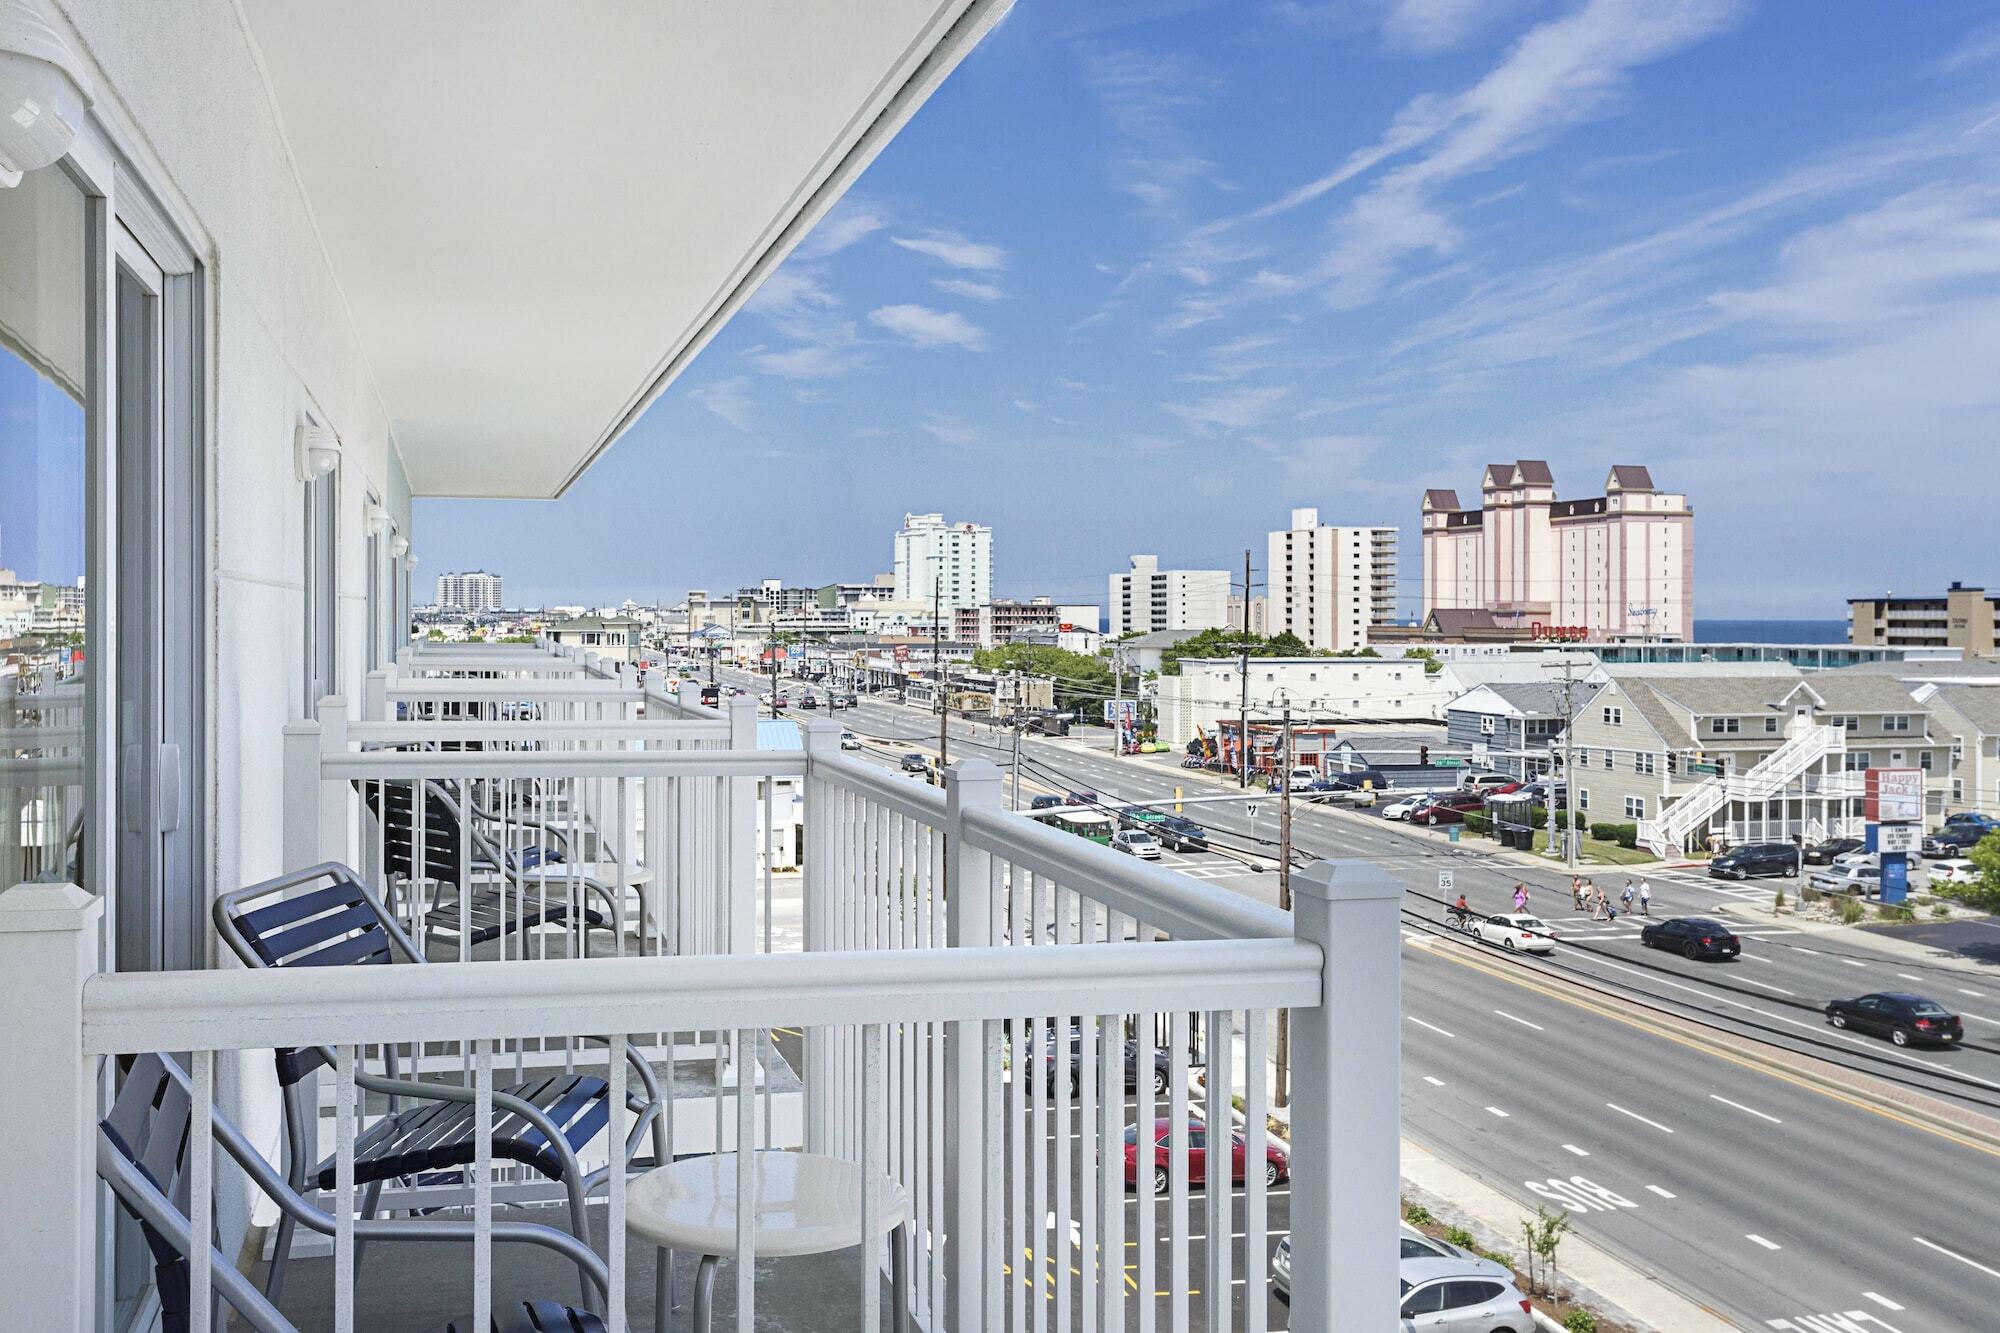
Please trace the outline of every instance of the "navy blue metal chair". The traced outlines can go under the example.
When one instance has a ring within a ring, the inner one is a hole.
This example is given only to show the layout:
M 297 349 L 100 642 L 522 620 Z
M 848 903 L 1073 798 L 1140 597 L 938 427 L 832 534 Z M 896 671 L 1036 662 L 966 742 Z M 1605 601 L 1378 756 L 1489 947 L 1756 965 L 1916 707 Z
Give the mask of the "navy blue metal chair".
M 213 904 L 214 919 L 222 939 L 246 966 L 263 969 L 428 962 L 373 892 L 347 866 L 329 862 L 223 895 Z M 623 1052 L 637 1083 L 625 1101 L 636 1119 L 614 1162 L 586 1175 L 576 1157 L 610 1123 L 609 1084 L 603 1077 L 557 1072 L 494 1090 L 493 1160 L 513 1161 L 564 1187 L 573 1234 L 588 1246 L 587 1197 L 608 1180 L 610 1170 L 627 1168 L 650 1129 L 656 1161 L 665 1161 L 664 1104 L 654 1069 L 628 1043 Z M 388 1097 L 388 1111 L 357 1137 L 354 1147 L 355 1183 L 364 1187 L 363 1216 L 373 1219 L 384 1183 L 393 1180 L 441 1184 L 441 1175 L 462 1175 L 476 1158 L 474 1090 L 463 1085 L 397 1078 L 395 1047 L 384 1047 L 385 1075 L 356 1069 L 356 1087 Z M 311 1072 L 336 1064 L 332 1049 L 319 1046 L 275 1051 L 276 1068 L 284 1099 L 287 1185 L 296 1192 L 335 1187 L 335 1159 L 316 1160 L 316 1108 L 308 1105 L 303 1082 Z M 275 1298 L 281 1288 L 295 1221 L 289 1214 L 280 1221 L 267 1290 Z
M 188 1153 L 193 1095 L 185 1072 L 169 1057 L 147 1053 L 133 1060 L 110 1112 L 98 1127 L 98 1173 L 140 1225 L 151 1255 L 162 1309 L 161 1333 L 185 1333 L 190 1325 L 190 1259 L 195 1243 L 188 1214 L 190 1189 Z M 333 1235 L 336 1220 L 297 1193 L 222 1115 L 210 1116 L 216 1142 L 282 1210 L 285 1217 L 323 1234 Z M 214 1293 L 258 1333 L 299 1333 L 291 1322 L 205 1238 Z M 554 1251 L 575 1263 L 587 1292 L 606 1302 L 609 1278 L 604 1262 L 579 1239 L 541 1224 L 494 1220 L 493 1243 L 527 1243 Z M 492 1312 L 491 1333 L 609 1333 L 603 1319 L 591 1311 L 540 1300 L 505 1304 Z M 472 1240 L 474 1226 L 470 1220 L 428 1218 L 356 1221 L 354 1236 L 426 1241 Z M 437 1333 L 471 1333 L 471 1323 L 449 1323 Z

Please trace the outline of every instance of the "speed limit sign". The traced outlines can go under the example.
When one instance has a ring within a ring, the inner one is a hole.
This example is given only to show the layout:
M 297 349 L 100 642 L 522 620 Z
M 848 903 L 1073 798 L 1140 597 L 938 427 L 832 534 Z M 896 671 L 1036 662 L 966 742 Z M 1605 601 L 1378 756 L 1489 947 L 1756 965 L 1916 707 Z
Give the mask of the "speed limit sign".
M 1454 887 L 1454 873 L 1450 870 L 1443 870 L 1438 873 L 1438 889 L 1441 894 L 1449 893 Z

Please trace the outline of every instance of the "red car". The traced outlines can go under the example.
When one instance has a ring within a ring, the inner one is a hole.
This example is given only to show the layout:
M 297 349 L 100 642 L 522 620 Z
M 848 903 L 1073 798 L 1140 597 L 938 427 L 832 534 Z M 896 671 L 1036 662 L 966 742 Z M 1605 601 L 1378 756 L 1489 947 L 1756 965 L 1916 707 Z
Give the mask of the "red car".
M 1418 808 L 1410 814 L 1409 823 L 1433 826 L 1447 824 L 1462 823 L 1466 813 L 1483 809 L 1484 799 L 1477 796 L 1453 796 L 1437 800 Z
M 1168 1191 L 1171 1166 L 1169 1117 L 1154 1120 L 1153 1174 L 1155 1193 L 1163 1195 Z M 1191 1187 L 1205 1185 L 1207 1159 L 1206 1126 L 1199 1120 L 1190 1118 L 1188 1125 L 1188 1180 Z M 1266 1143 L 1265 1182 L 1274 1185 L 1289 1178 L 1289 1158 L 1277 1145 Z M 1125 1134 L 1124 1165 L 1125 1180 L 1128 1187 L 1136 1187 L 1138 1164 L 1138 1129 L 1137 1125 L 1128 1127 Z M 1232 1134 L 1232 1184 L 1244 1183 L 1247 1147 L 1241 1135 Z

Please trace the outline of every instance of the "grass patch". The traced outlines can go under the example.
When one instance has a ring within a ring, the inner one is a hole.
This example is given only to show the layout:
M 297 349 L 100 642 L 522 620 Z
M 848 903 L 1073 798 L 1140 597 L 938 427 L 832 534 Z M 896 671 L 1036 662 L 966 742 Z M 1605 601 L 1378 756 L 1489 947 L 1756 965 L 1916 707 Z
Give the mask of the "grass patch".
M 1614 842 L 1600 840 L 1586 836 L 1582 839 L 1579 854 L 1580 863 L 1596 865 L 1632 865 L 1653 863 L 1657 858 L 1644 848 L 1625 848 Z M 1534 851 L 1543 852 L 1550 850 L 1549 829 L 1538 829 L 1534 836 Z

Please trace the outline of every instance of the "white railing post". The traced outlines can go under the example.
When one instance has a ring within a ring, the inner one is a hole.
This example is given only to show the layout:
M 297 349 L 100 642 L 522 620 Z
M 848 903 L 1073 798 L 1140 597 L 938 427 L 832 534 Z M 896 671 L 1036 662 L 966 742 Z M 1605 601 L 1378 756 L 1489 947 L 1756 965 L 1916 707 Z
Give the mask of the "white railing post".
M 373 722 L 393 720 L 388 710 L 387 691 L 391 673 L 386 670 L 376 670 L 367 673 L 364 680 L 362 720 Z
M 1295 937 L 1318 945 L 1323 952 L 1321 1001 L 1316 1008 L 1293 1010 L 1291 1021 L 1293 1161 L 1305 1165 L 1292 1178 L 1292 1325 L 1300 1329 L 1392 1328 L 1399 1318 L 1399 1255 L 1393 1224 L 1400 1202 L 1400 882 L 1371 862 L 1326 859 L 1293 876 Z
M 102 900 L 71 884 L 24 883 L 0 893 L 0 976 L 6 979 L 0 1009 L 0 1066 L 9 1070 L 13 1109 L 9 1132 L 0 1136 L 0 1176 L 10 1195 L 6 1240 L 0 1244 L 0 1293 L 4 1293 L 10 1327 L 86 1332 L 96 1328 L 98 1222 L 94 1135 L 98 1106 L 93 1064 L 83 1049 L 83 993 L 86 979 L 96 970 Z
M 319 862 L 321 779 L 321 724 L 315 720 L 287 723 L 283 729 L 283 828 L 281 850 L 285 867 L 299 870 Z
M 829 721 L 815 720 L 804 725 L 804 743 L 807 759 L 803 793 L 806 846 L 801 878 L 804 947 L 807 952 L 827 950 L 831 944 L 827 898 L 838 880 L 839 868 L 835 865 L 834 808 L 832 784 L 818 769 L 818 760 L 838 754 L 839 726 Z M 804 1089 L 806 1150 L 815 1153 L 833 1152 L 830 1117 L 834 1075 L 830 1032 L 823 1027 L 807 1027 L 804 1039 L 805 1069 Z
M 984 1022 L 963 1020 L 946 1026 L 946 1106 L 945 1219 L 948 1272 L 949 1328 L 970 1330 L 980 1327 L 985 1307 L 984 1283 L 990 1279 L 988 1256 L 1001 1250 L 996 1243 L 989 1252 L 984 1234 L 986 1157 L 983 1054 L 986 1046 Z M 969 845 L 962 834 L 966 809 L 1000 811 L 1005 807 L 1002 772 L 989 761 L 974 758 L 945 769 L 945 880 L 947 947 L 983 947 L 991 944 L 991 856 Z
M 345 862 L 349 859 L 350 789 L 344 779 L 321 780 L 318 790 L 318 828 L 316 849 L 310 858 L 291 867 L 296 869 L 323 861 Z M 343 754 L 347 747 L 348 705 L 344 696 L 333 695 L 321 699 L 319 709 L 320 747 L 323 754 Z
M 724 834 L 726 851 L 726 919 L 728 923 L 727 953 L 756 953 L 757 788 L 761 779 L 747 775 L 729 782 Z M 757 747 L 757 703 L 746 696 L 732 699 L 727 710 L 730 729 L 729 748 L 733 751 L 754 751 Z

